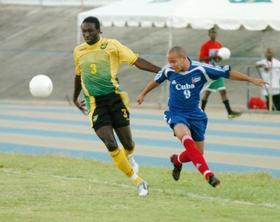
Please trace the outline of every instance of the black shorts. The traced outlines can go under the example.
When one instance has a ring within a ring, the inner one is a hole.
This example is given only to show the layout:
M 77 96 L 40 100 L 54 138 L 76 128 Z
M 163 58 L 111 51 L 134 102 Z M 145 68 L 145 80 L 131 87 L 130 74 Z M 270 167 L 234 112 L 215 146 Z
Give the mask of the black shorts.
M 96 96 L 95 99 L 95 104 L 96 106 L 93 113 L 91 117 L 92 125 L 92 127 L 96 130 L 103 126 L 110 125 L 115 129 L 116 128 L 127 126 L 130 124 L 129 117 L 130 116 L 128 108 L 128 97 L 126 93 L 122 92 L 122 97 L 120 94 L 112 93 L 107 95 L 101 96 Z

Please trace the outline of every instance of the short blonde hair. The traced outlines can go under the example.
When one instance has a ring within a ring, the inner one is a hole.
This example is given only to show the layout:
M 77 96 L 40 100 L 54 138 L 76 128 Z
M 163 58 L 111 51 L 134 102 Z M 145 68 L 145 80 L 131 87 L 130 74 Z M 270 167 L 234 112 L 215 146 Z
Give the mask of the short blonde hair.
M 168 54 L 172 53 L 176 53 L 178 55 L 182 57 L 187 57 L 187 55 L 185 51 L 182 47 L 178 46 L 176 46 L 172 47 L 170 50 L 169 48 Z

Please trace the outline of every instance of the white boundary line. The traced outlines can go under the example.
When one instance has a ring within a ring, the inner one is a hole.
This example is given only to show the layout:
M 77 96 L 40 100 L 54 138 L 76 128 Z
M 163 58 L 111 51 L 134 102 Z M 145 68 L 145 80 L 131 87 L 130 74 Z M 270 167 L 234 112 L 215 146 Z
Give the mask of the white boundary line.
M 241 205 L 253 206 L 269 208 L 273 208 L 280 209 L 280 205 L 275 203 L 255 203 L 247 201 L 230 199 L 226 198 L 216 197 L 205 195 L 199 195 L 194 193 L 188 192 L 176 192 L 176 189 L 169 190 L 169 189 L 152 188 L 148 189 L 151 191 L 155 191 L 161 193 L 165 193 L 174 195 L 175 194 L 179 196 L 185 196 L 194 199 L 198 200 L 217 201 L 220 203 L 232 204 Z M 136 187 L 125 184 L 119 183 L 114 183 L 106 181 L 100 181 L 92 179 L 79 178 L 75 177 L 55 176 L 56 177 L 61 179 L 72 180 L 87 180 L 90 182 L 98 184 L 109 185 L 126 188 L 131 188 L 136 189 L 134 188 Z
M 171 189 L 150 188 L 149 190 L 155 192 L 181 196 L 185 196 L 196 200 L 201 200 L 212 201 L 226 204 L 239 205 L 243 205 L 256 207 L 260 207 L 276 209 L 280 209 L 280 205 L 275 203 L 256 203 L 248 201 L 230 199 L 228 198 L 215 197 L 206 195 L 199 195 L 194 193 L 188 192 L 181 192 L 175 189 L 169 190 Z M 73 177 L 63 176 L 49 175 L 55 178 L 66 180 L 81 181 L 88 181 L 88 182 L 97 184 L 114 186 L 119 187 L 132 189 L 136 189 L 135 188 L 134 186 L 121 183 L 117 183 L 106 181 L 101 181 L 88 178 Z M 0 170 L 5 173 L 18 174 L 22 174 L 22 172 L 17 170 L 4 168 L 4 169 Z M 36 176 L 36 174 L 28 172 L 26 173 L 31 176 Z

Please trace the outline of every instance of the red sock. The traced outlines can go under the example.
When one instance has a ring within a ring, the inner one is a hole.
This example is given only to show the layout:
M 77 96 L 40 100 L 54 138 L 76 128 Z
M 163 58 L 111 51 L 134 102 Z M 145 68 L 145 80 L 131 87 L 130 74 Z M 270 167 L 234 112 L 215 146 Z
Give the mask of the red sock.
M 187 151 L 186 150 L 182 152 L 177 156 L 177 159 L 178 163 L 182 164 L 183 163 L 190 162 L 191 160 L 188 155 Z
M 174 160 L 173 161 L 174 164 L 178 166 L 182 164 L 183 163 L 185 163 L 191 161 L 188 156 L 187 151 L 185 151 L 177 155 L 177 158 Z
M 205 177 L 207 181 L 209 177 L 210 176 L 214 175 L 209 168 L 203 156 L 197 148 L 195 143 L 191 137 L 187 135 L 182 138 L 182 143 L 184 146 L 186 150 L 186 151 L 182 152 L 193 162 L 194 166 L 200 171 L 201 175 L 202 173 Z M 180 156 L 180 161 L 181 159 L 181 154 Z

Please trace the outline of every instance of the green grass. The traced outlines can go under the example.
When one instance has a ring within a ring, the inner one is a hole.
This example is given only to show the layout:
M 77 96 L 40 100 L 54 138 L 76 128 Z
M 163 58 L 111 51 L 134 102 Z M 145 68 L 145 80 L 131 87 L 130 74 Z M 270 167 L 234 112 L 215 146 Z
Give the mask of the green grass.
M 194 222 L 198 221 L 217 222 L 248 222 L 279 221 L 280 215 L 280 180 L 276 179 L 265 173 L 239 174 L 218 174 L 223 184 L 218 190 L 209 186 L 197 172 L 183 171 L 180 182 L 173 181 L 170 174 L 170 169 L 160 168 L 142 167 L 140 172 L 150 184 L 150 195 L 145 198 L 138 197 L 136 189 L 125 176 L 116 169 L 112 164 L 102 163 L 94 161 L 52 156 L 32 156 L 0 153 L 0 222 L 11 222 L 18 221 L 22 222 L 31 221 L 41 222 L 45 221 L 60 222 L 80 221 L 85 222 L 89 221 L 104 222 L 143 222 L 178 222 L 183 221 Z

